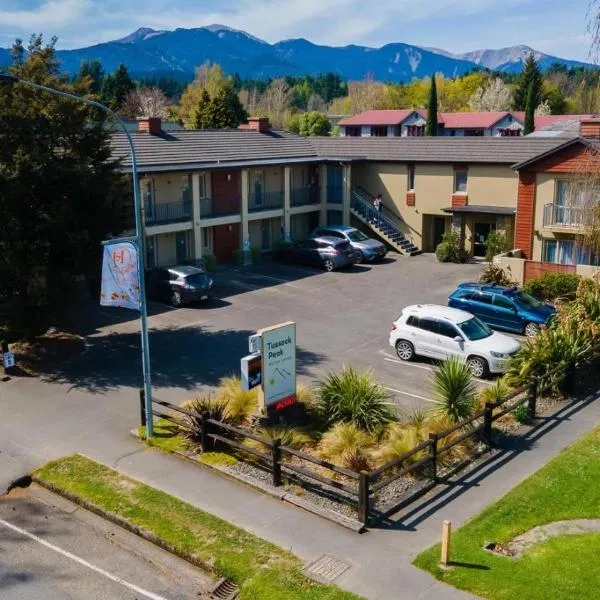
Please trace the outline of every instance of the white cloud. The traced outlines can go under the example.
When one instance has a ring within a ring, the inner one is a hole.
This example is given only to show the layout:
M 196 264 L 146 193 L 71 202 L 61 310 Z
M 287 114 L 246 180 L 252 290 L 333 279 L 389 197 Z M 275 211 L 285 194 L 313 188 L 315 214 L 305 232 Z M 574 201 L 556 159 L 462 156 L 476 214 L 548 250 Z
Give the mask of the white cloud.
M 92 0 L 47 0 L 38 7 L 30 10 L 0 10 L 0 23 L 4 26 L 18 28 L 31 32 L 56 28 L 60 28 L 77 23 L 92 6 Z

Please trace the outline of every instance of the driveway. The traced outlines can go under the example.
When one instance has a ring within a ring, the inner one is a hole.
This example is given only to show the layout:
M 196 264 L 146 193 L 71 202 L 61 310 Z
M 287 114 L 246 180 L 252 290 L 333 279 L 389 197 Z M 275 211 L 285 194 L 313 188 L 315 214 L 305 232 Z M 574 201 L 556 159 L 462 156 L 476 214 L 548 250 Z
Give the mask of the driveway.
M 151 349 L 154 385 L 158 395 L 171 401 L 179 401 L 216 385 L 221 376 L 239 372 L 239 361 L 247 352 L 247 337 L 257 329 L 290 319 L 297 323 L 298 364 L 299 381 L 310 385 L 330 371 L 340 369 L 344 364 L 373 370 L 378 380 L 386 387 L 401 410 L 409 411 L 418 406 L 426 406 L 432 397 L 431 383 L 433 366 L 426 362 L 400 363 L 388 343 L 389 328 L 405 305 L 417 303 L 446 303 L 449 294 L 460 281 L 476 280 L 482 267 L 477 264 L 441 264 L 430 254 L 410 258 L 392 257 L 380 264 L 355 266 L 348 269 L 327 273 L 306 267 L 269 262 L 248 268 L 215 273 L 217 298 L 214 302 L 175 309 L 159 303 L 150 303 Z M 96 323 L 86 331 L 90 345 L 88 352 L 51 377 L 78 387 L 106 390 L 119 386 L 140 386 L 138 321 L 132 311 L 93 307 L 92 315 Z

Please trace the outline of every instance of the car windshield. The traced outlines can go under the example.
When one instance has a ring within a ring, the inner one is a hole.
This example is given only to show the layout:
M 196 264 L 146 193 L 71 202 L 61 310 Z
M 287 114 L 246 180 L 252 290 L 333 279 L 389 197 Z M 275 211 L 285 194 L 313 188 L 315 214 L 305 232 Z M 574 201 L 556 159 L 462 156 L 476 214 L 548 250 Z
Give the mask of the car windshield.
M 532 296 L 524 292 L 520 291 L 515 294 L 515 298 L 519 304 L 523 306 L 528 309 L 536 309 L 540 307 L 542 303 Z
M 486 338 L 492 335 L 491 329 L 484 323 L 476 317 L 474 317 L 457 325 L 460 329 L 469 340 L 474 341 Z
M 202 286 L 206 285 L 207 281 L 207 276 L 203 272 L 198 274 L 190 275 L 184 278 L 187 285 L 198 286 Z
M 347 232 L 347 236 L 350 241 L 355 242 L 362 242 L 369 239 L 364 233 L 358 230 L 354 230 Z

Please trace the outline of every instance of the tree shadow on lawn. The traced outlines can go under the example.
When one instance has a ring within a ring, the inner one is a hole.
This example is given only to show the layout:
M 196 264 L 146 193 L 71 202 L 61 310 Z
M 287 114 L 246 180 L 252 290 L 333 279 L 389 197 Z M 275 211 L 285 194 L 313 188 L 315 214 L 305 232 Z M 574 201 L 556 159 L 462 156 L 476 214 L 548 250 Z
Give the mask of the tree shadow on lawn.
M 248 330 L 214 330 L 200 326 L 175 327 L 149 331 L 149 342 L 153 385 L 160 387 L 177 387 L 191 390 L 203 386 L 215 386 L 223 376 L 240 373 L 240 359 L 248 353 L 248 336 L 256 332 Z M 142 387 L 142 373 L 140 335 L 138 331 L 129 333 L 113 333 L 93 338 L 86 352 L 69 362 L 41 372 L 42 379 L 46 381 L 71 384 L 74 388 L 98 392 L 105 392 L 120 386 Z M 297 347 L 297 375 L 308 374 L 311 367 L 325 360 L 325 356 Z

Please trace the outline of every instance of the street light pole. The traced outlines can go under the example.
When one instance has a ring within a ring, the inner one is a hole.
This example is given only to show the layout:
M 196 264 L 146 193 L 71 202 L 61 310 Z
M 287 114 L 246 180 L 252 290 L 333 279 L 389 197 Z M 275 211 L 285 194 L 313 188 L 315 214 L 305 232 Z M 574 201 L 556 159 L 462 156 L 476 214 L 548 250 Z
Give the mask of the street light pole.
M 20 84 L 56 95 L 66 97 L 100 109 L 109 114 L 121 128 L 125 134 L 128 141 L 132 163 L 132 172 L 134 203 L 135 225 L 136 232 L 135 241 L 137 248 L 137 263 L 139 279 L 140 297 L 140 320 L 143 374 L 143 385 L 145 396 L 146 426 L 147 439 L 153 436 L 152 400 L 151 375 L 147 320 L 147 310 L 145 286 L 145 262 L 143 237 L 144 233 L 142 209 L 140 197 L 135 148 L 130 134 L 125 123 L 115 112 L 106 106 L 96 101 L 64 91 L 58 90 L 0 72 L 0 84 Z

